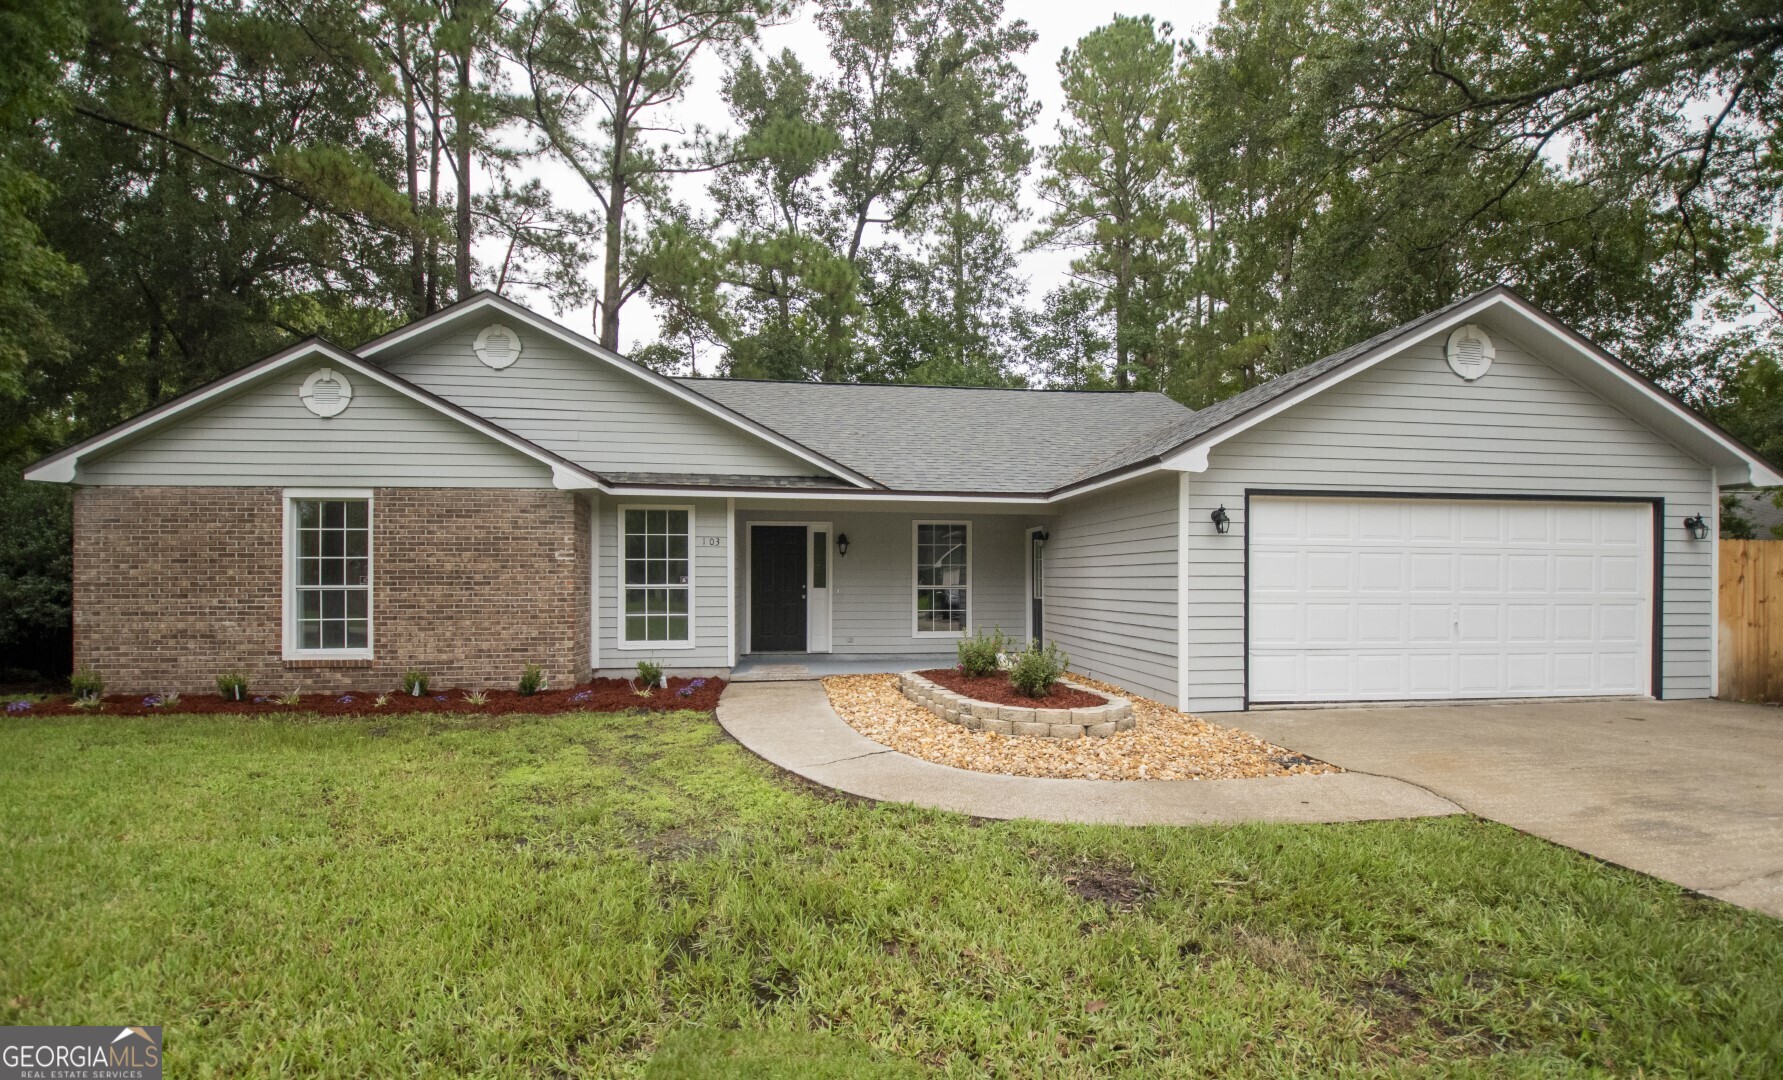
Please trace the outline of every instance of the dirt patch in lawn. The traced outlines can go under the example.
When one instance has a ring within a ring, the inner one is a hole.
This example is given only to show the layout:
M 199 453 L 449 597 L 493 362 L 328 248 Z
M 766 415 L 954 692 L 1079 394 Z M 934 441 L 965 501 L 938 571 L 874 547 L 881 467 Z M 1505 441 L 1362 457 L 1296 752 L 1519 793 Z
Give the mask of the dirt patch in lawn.
M 1030 697 L 1012 686 L 1007 673 L 1001 672 L 984 676 L 969 676 L 955 669 L 930 669 L 916 673 L 945 688 L 979 701 L 1025 707 L 1059 709 L 1091 708 L 1107 704 L 1107 699 L 1102 696 L 1055 683 L 1044 697 Z
M 523 695 L 514 690 L 485 690 L 477 699 L 472 690 L 452 689 L 415 696 L 400 691 L 378 692 L 354 691 L 301 695 L 294 701 L 283 695 L 252 694 L 239 702 L 211 693 L 172 696 L 107 694 L 100 709 L 78 709 L 68 696 L 42 701 L 4 704 L 5 714 L 11 717 L 89 714 L 144 716 L 160 714 L 319 714 L 327 716 L 359 716 L 444 713 L 484 715 L 641 711 L 714 710 L 725 685 L 722 679 L 672 678 L 643 697 L 629 679 L 601 678 L 570 687 Z
M 857 731 L 881 745 L 935 763 L 982 772 L 1053 778 L 1130 780 L 1229 779 L 1340 772 L 1336 766 L 1299 755 L 1238 730 L 1219 726 L 1102 683 L 1072 674 L 1073 681 L 1111 695 L 1128 697 L 1134 704 L 1135 728 L 1108 736 L 1067 740 L 972 731 L 944 720 L 902 696 L 896 674 L 834 676 L 822 680 L 833 708 Z
M 1154 890 L 1130 868 L 1111 863 L 1087 861 L 1061 867 L 1062 879 L 1069 890 L 1081 899 L 1106 905 L 1111 912 L 1130 913 L 1138 910 Z

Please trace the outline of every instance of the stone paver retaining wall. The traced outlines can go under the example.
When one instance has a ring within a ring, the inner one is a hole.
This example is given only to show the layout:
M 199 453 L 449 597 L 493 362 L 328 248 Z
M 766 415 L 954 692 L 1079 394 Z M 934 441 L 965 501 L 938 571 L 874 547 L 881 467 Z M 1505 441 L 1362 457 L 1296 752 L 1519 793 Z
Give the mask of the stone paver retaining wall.
M 1060 709 L 995 704 L 970 698 L 941 686 L 914 672 L 900 674 L 900 686 L 904 696 L 943 719 L 971 730 L 983 730 L 1009 735 L 1020 735 L 1067 739 L 1106 736 L 1135 727 L 1135 715 L 1131 701 L 1061 679 L 1064 685 L 1108 698 L 1108 704 L 1088 708 Z

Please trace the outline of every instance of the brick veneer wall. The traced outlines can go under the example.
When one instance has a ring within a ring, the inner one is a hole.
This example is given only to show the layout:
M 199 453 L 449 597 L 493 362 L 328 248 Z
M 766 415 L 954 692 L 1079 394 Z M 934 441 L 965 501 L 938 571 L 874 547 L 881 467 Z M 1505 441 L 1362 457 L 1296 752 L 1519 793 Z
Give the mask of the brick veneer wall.
M 410 665 L 428 670 L 437 686 L 508 687 L 528 661 L 543 664 L 555 686 L 587 677 L 589 652 L 589 505 L 571 492 L 527 489 L 376 489 L 373 501 L 373 660 L 348 663 L 283 660 L 283 506 L 280 488 L 108 487 L 79 488 L 74 502 L 74 616 L 76 665 L 92 665 L 105 677 L 108 691 L 213 692 L 216 673 L 237 668 L 249 673 L 255 690 L 392 689 Z

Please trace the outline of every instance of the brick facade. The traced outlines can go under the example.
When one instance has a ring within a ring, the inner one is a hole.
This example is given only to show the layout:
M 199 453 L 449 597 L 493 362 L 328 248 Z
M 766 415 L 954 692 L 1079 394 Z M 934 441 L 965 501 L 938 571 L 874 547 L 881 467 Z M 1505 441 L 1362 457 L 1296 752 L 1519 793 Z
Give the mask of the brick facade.
M 217 673 L 235 668 L 249 673 L 255 691 L 394 690 L 408 666 L 424 668 L 438 687 L 507 687 L 528 661 L 542 664 L 555 686 L 589 675 L 589 505 L 572 493 L 541 489 L 381 488 L 373 492 L 373 659 L 369 661 L 284 661 L 283 505 L 281 489 L 261 487 L 81 487 L 74 501 L 74 615 L 76 663 L 99 670 L 111 691 L 212 692 Z

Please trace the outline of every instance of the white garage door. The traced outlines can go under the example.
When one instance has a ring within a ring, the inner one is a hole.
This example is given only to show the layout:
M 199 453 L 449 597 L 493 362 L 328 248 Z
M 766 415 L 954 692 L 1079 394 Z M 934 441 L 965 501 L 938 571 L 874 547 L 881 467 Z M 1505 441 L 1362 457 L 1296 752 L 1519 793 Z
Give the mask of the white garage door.
M 1651 504 L 1254 497 L 1249 520 L 1249 679 L 1253 703 L 1638 694 L 1649 693 L 1652 568 Z

